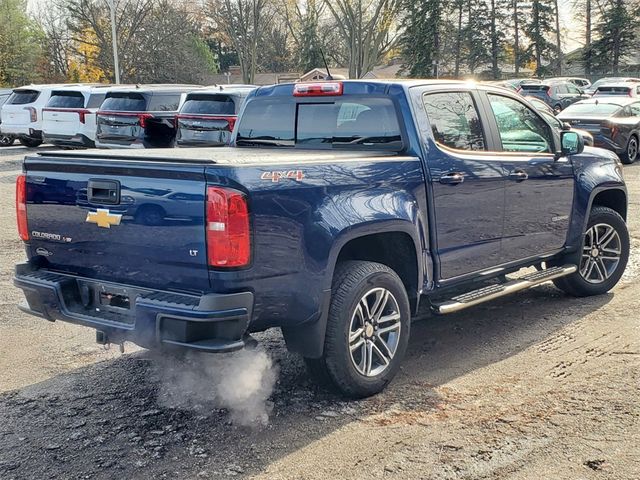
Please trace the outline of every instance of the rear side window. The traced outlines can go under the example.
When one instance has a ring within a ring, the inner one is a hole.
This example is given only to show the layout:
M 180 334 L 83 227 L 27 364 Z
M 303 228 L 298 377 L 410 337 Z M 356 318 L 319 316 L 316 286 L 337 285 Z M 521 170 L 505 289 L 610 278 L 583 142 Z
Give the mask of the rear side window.
M 155 94 L 151 96 L 147 110 L 156 112 L 159 111 L 177 111 L 179 107 L 181 94 Z
M 54 91 L 52 95 L 47 104 L 47 107 L 56 108 L 84 108 L 84 104 L 85 100 L 81 92 L 73 91 L 58 92 Z
M 236 102 L 233 96 L 227 95 L 216 95 L 190 94 L 181 109 L 181 113 L 189 114 L 210 115 L 235 115 L 237 112 Z M 238 99 L 238 104 L 240 103 L 240 99 Z
M 266 145 L 350 149 L 377 149 L 398 151 L 403 148 L 400 129 L 394 104 L 389 98 L 383 98 L 350 96 L 331 101 L 319 98 L 317 102 L 297 103 L 281 99 L 257 100 L 248 104 L 241 120 L 236 141 L 238 145 Z
M 91 109 L 96 108 L 100 108 L 105 99 L 106 94 L 104 93 L 93 93 L 95 94 L 91 94 L 87 103 L 87 108 Z
M 425 94 L 423 100 L 429 119 L 432 131 L 436 142 L 447 147 L 459 150 L 486 150 L 486 144 L 478 112 L 470 92 L 448 92 L 444 93 Z
M 40 95 L 40 91 L 30 90 L 16 90 L 11 96 L 6 104 L 15 105 L 20 105 L 29 104 L 35 102 Z
M 146 111 L 146 100 L 142 94 L 136 93 L 108 93 L 100 108 L 106 111 L 118 111 L 141 112 Z

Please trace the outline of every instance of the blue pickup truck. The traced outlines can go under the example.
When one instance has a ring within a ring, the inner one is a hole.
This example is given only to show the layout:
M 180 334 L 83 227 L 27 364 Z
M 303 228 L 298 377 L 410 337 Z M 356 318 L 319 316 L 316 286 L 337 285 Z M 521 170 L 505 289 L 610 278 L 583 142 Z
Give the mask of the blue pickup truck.
M 131 341 L 148 348 L 187 349 L 219 353 L 240 349 L 252 341 L 250 333 L 281 327 L 288 349 L 303 355 L 313 377 L 329 382 L 349 397 L 363 397 L 381 391 L 397 373 L 408 343 L 411 318 L 425 301 L 435 314 L 447 314 L 549 281 L 574 297 L 607 293 L 620 279 L 628 261 L 627 194 L 621 165 L 614 153 L 584 146 L 578 133 L 554 129 L 519 95 L 494 86 L 450 81 L 346 81 L 261 87 L 251 94 L 242 109 L 232 140 L 233 148 L 152 150 L 141 152 L 51 152 L 28 156 L 17 182 L 17 222 L 29 261 L 16 267 L 15 283 L 26 295 L 25 311 L 51 321 L 61 320 L 96 328 L 99 343 Z

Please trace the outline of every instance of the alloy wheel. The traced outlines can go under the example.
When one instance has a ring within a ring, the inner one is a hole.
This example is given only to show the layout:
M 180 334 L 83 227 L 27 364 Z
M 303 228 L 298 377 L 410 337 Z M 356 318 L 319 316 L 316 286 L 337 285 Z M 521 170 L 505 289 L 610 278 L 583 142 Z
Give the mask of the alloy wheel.
M 580 266 L 580 274 L 588 283 L 597 284 L 604 282 L 610 278 L 616 270 L 620 262 L 622 251 L 622 245 L 620 237 L 617 231 L 610 225 L 604 223 L 600 223 L 593 226 L 586 232 L 584 241 L 581 261 Z
M 637 159 L 638 151 L 638 140 L 634 137 L 632 136 L 629 141 L 627 148 L 627 157 L 629 161 L 629 162 L 633 162 Z
M 349 345 L 350 357 L 353 365 L 360 374 L 366 377 L 374 377 L 380 375 L 389 367 L 398 347 L 401 333 L 401 315 L 397 300 L 391 292 L 384 288 L 374 288 L 363 295 L 352 314 L 349 331 Z

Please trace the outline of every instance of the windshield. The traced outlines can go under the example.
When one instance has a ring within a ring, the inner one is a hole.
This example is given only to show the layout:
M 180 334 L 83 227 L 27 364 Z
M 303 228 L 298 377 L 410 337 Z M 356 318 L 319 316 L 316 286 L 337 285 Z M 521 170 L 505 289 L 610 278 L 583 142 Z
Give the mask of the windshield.
M 238 146 L 257 145 L 264 145 L 315 148 L 371 149 L 387 149 L 398 151 L 402 149 L 402 138 L 394 104 L 389 98 L 363 97 L 350 96 L 332 101 L 320 97 L 314 102 L 296 103 L 294 99 L 276 98 L 254 100 L 247 105 L 240 121 L 236 142 Z
M 598 88 L 595 94 L 620 95 L 629 95 L 631 88 L 624 86 L 603 86 Z
M 226 95 L 195 95 L 193 94 L 188 96 L 181 110 L 182 115 L 183 114 L 216 115 L 236 115 L 236 105 L 232 96 Z
M 110 111 L 122 111 L 141 112 L 146 110 L 146 101 L 143 95 L 136 93 L 109 93 L 100 107 L 101 110 Z
M 593 116 L 612 115 L 622 108 L 621 106 L 609 103 L 586 103 L 582 104 L 578 103 L 579 104 L 574 104 L 568 107 L 560 115 L 564 117 L 572 115 L 582 115 Z
M 548 85 L 536 84 L 525 84 L 521 85 L 521 90 L 528 92 L 533 92 L 546 91 L 549 87 Z
M 46 107 L 55 108 L 84 108 L 84 97 L 81 92 L 73 91 L 67 92 L 53 92 L 53 93 Z

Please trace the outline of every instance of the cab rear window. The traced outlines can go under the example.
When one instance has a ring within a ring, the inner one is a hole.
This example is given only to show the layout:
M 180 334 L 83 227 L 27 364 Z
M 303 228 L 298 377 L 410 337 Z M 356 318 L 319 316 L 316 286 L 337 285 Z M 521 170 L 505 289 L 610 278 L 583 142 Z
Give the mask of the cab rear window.
M 142 94 L 134 93 L 108 93 L 100 108 L 101 110 L 110 111 L 119 111 L 142 112 L 146 110 L 146 105 L 147 103 L 145 98 Z
M 29 104 L 35 102 L 39 96 L 41 92 L 34 90 L 16 90 L 11 96 L 7 102 L 7 104 L 12 105 L 20 105 Z
M 53 93 L 46 107 L 57 108 L 83 108 L 85 100 L 81 92 L 76 92 L 71 91 L 67 92 L 53 92 Z
M 181 109 L 181 113 L 187 114 L 210 115 L 235 115 L 237 111 L 236 102 L 232 96 L 228 95 L 195 95 L 193 94 L 188 96 L 186 101 Z
M 239 146 L 262 145 L 315 148 L 399 150 L 403 148 L 401 132 L 395 107 L 390 98 L 362 97 L 350 96 L 331 101 L 318 98 L 318 101 L 302 102 L 288 101 L 282 98 L 260 99 L 250 102 L 246 107 L 239 125 L 236 142 Z

